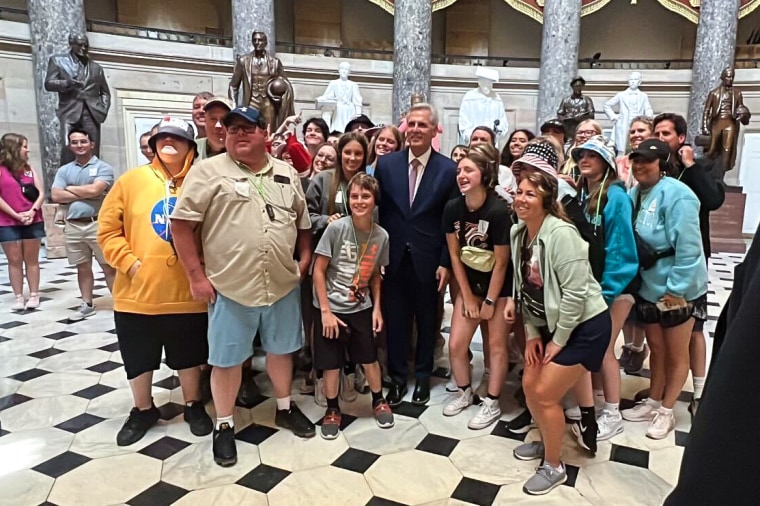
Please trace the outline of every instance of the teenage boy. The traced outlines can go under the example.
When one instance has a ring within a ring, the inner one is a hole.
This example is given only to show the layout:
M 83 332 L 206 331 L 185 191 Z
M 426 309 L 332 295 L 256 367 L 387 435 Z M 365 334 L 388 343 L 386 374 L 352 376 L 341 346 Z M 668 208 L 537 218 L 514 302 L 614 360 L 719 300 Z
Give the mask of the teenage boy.
M 391 428 L 394 424 L 393 412 L 382 394 L 381 372 L 377 357 L 375 335 L 382 330 L 383 322 L 380 303 L 381 291 L 380 268 L 389 265 L 388 233 L 373 221 L 373 213 L 379 192 L 377 180 L 364 173 L 359 173 L 349 181 L 348 203 L 351 214 L 328 225 L 316 248 L 313 272 L 314 304 L 321 312 L 321 318 L 316 319 L 314 336 L 314 364 L 316 370 L 323 370 L 324 385 L 327 407 L 321 430 L 321 437 L 329 440 L 337 438 L 340 433 L 341 413 L 338 398 L 341 371 L 345 364 L 347 351 L 351 362 L 363 365 L 372 396 L 372 405 L 377 424 L 382 428 Z

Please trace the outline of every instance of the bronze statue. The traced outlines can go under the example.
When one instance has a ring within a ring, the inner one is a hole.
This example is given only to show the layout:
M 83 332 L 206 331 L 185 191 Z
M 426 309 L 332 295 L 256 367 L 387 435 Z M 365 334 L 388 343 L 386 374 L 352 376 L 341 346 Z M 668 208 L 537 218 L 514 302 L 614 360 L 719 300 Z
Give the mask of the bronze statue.
M 726 67 L 721 74 L 722 83 L 708 94 L 705 105 L 702 122 L 702 133 L 709 137 L 709 143 L 705 151 L 705 155 L 714 160 L 720 157 L 720 163 L 723 172 L 730 170 L 735 166 L 736 152 L 740 123 L 747 125 L 752 114 L 743 103 L 743 99 L 741 91 L 733 87 L 735 72 L 732 67 Z
M 106 119 L 110 106 L 111 99 L 110 92 L 102 67 L 88 57 L 89 44 L 87 36 L 83 34 L 71 34 L 68 41 L 71 49 L 67 54 L 52 56 L 49 60 L 44 86 L 47 91 L 58 93 L 58 103 L 57 114 L 60 121 L 62 146 L 61 161 L 62 165 L 74 160 L 74 154 L 67 148 L 69 131 L 76 126 L 88 132 L 95 144 L 95 156 L 99 155 L 100 141 L 100 126 Z
M 269 127 L 271 132 L 275 132 L 288 116 L 294 115 L 293 88 L 286 76 L 281 61 L 277 58 L 269 55 L 266 49 L 268 40 L 264 32 L 252 32 L 253 52 L 240 56 L 236 62 L 229 88 L 229 97 L 239 106 L 248 106 L 258 110 Z
M 557 111 L 557 117 L 564 123 L 566 134 L 566 138 L 572 143 L 574 139 L 576 129 L 578 124 L 588 119 L 594 119 L 595 111 L 593 101 L 582 94 L 582 89 L 586 82 L 584 78 L 580 77 L 574 77 L 570 84 L 573 91 L 572 95 L 564 98 L 561 102 Z

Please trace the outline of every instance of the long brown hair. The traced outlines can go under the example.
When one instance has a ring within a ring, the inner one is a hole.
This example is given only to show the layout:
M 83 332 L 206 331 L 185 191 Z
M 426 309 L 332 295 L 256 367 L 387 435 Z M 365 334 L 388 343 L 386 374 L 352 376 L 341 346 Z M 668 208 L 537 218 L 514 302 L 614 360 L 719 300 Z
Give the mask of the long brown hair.
M 24 160 L 21 154 L 21 150 L 25 142 L 29 140 L 23 135 L 14 133 L 6 133 L 0 140 L 0 165 L 3 165 L 14 174 L 20 173 L 28 168 L 28 161 Z
M 479 144 L 470 148 L 465 158 L 473 162 L 479 170 L 481 174 L 481 185 L 485 187 L 487 192 L 491 192 L 498 183 L 498 162 L 499 152 L 495 147 L 489 144 Z
M 368 153 L 368 145 L 366 137 L 363 133 L 355 132 L 350 132 L 342 135 L 338 141 L 336 163 L 329 191 L 328 214 L 332 215 L 336 213 L 335 199 L 341 185 L 341 183 L 348 183 L 343 171 L 342 151 L 349 142 L 354 141 L 358 142 L 361 146 L 363 150 L 363 159 L 358 172 L 365 172 Z M 348 201 L 343 203 L 348 209 Z
M 524 172 L 521 176 L 521 182 L 526 180 L 535 187 L 541 198 L 543 210 L 548 214 L 570 223 L 573 223 L 568 217 L 563 206 L 558 200 L 558 182 L 556 177 L 540 170 L 532 170 Z

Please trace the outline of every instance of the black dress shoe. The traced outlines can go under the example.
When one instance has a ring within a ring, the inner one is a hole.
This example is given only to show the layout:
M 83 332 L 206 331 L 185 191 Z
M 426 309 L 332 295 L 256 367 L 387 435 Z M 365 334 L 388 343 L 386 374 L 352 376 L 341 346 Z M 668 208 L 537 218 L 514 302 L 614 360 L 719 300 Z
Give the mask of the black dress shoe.
M 413 393 L 412 400 L 412 404 L 417 405 L 426 405 L 430 398 L 430 381 L 429 377 L 424 379 L 418 379 Z
M 407 394 L 408 390 L 406 385 L 401 385 L 394 382 L 389 389 L 386 399 L 388 403 L 391 407 L 396 407 L 400 405 L 403 401 L 403 397 Z

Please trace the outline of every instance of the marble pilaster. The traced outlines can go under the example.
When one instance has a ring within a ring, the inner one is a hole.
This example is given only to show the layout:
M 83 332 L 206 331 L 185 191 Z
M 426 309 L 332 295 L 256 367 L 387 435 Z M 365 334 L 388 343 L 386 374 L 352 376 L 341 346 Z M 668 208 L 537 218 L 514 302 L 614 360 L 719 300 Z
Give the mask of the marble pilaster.
M 235 57 L 252 52 L 252 32 L 259 31 L 266 33 L 268 41 L 268 52 L 272 55 L 276 52 L 274 0 L 232 0 L 233 48 Z
M 432 48 L 432 3 L 428 1 L 410 0 L 395 0 L 394 35 L 393 98 L 392 102 L 393 114 L 393 122 L 398 124 L 403 113 L 409 109 L 412 95 L 416 93 L 422 94 L 426 102 L 430 100 L 431 54 Z
M 54 55 L 69 51 L 68 39 L 71 32 L 84 34 L 86 30 L 84 6 L 83 0 L 28 0 L 28 5 L 34 78 L 42 168 L 48 188 L 52 183 L 55 172 L 59 166 L 61 150 L 63 141 L 60 137 L 59 122 L 56 112 L 58 101 L 57 93 L 44 90 L 44 84 L 49 58 Z
M 700 7 L 700 13 L 692 70 L 692 83 L 689 106 L 688 119 L 688 141 L 693 142 L 694 137 L 700 133 L 704 105 L 709 91 L 720 84 L 720 74 L 725 67 L 733 64 L 735 56 L 738 19 L 740 0 L 702 0 Z
M 543 11 L 544 18 L 539 81 L 539 92 L 537 110 L 537 131 L 542 123 L 548 119 L 556 117 L 556 112 L 562 98 L 569 93 L 569 84 L 572 78 L 577 74 L 580 33 L 581 9 L 581 0 L 546 0 Z

